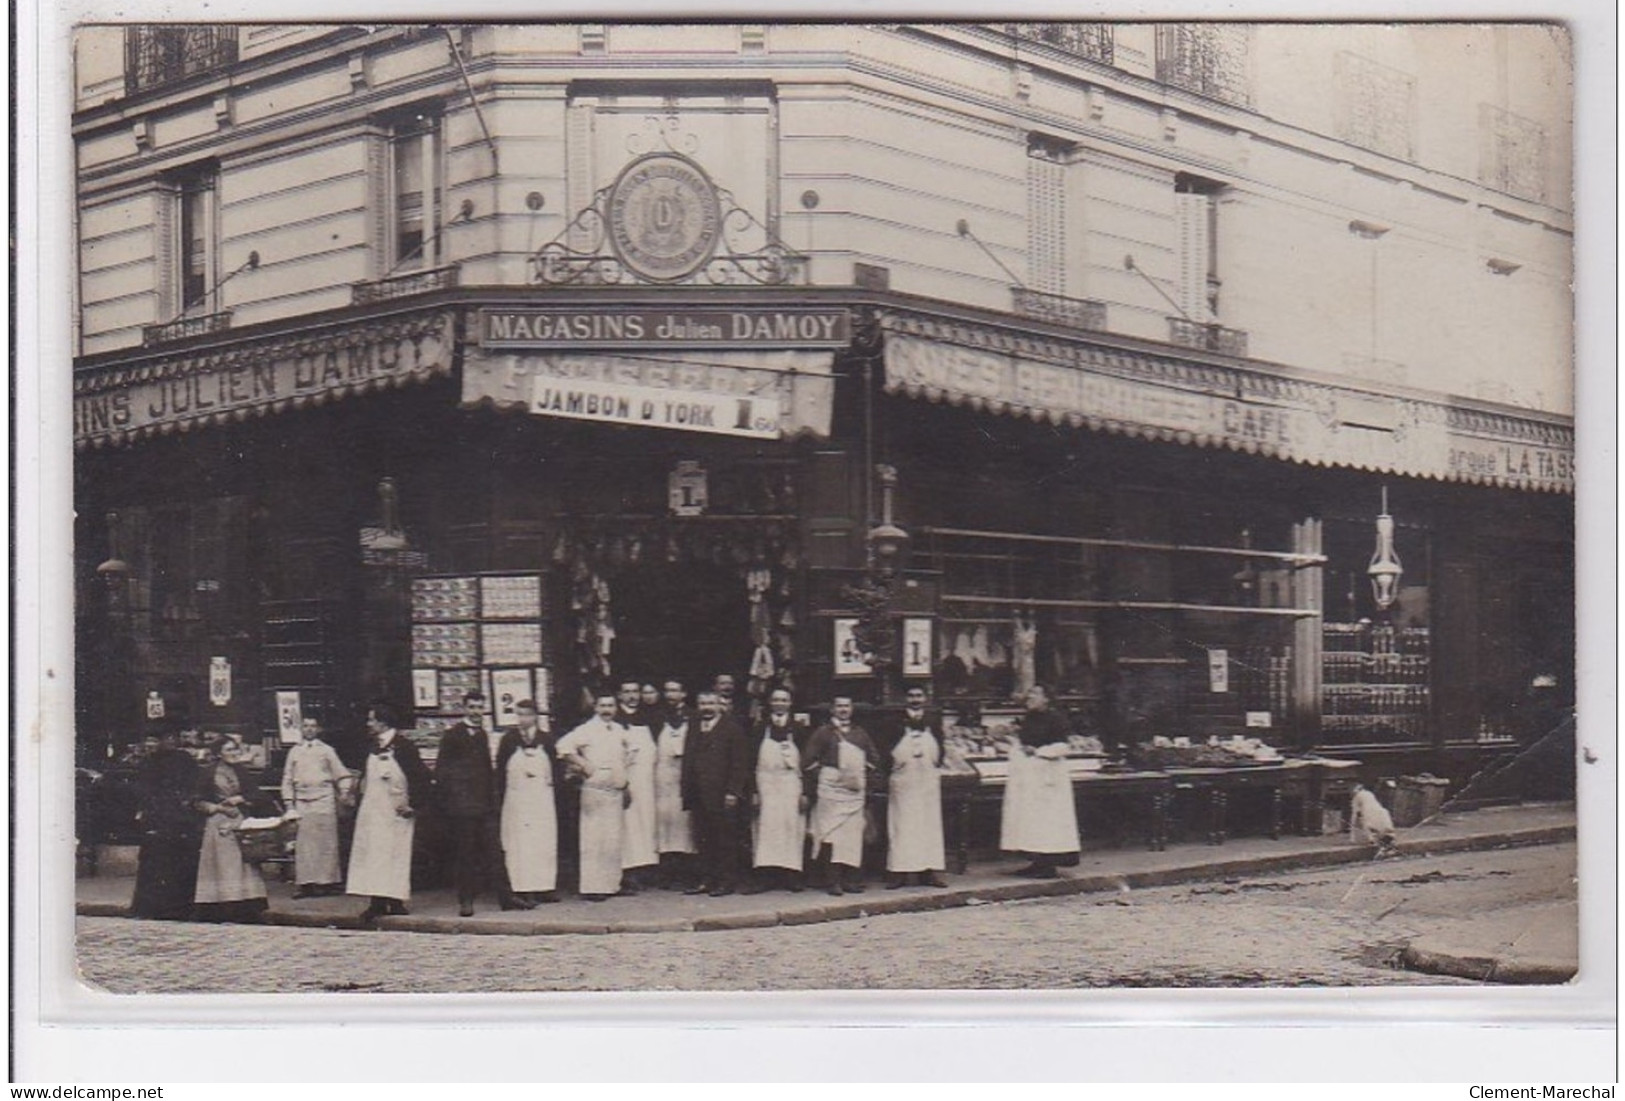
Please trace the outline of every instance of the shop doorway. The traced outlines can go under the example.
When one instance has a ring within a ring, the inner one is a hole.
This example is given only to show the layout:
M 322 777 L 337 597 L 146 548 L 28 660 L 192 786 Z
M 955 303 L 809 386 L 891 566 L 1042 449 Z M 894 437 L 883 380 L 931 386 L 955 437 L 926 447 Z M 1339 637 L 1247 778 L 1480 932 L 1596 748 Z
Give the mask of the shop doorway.
M 648 564 L 624 568 L 613 582 L 616 634 L 610 655 L 616 681 L 624 678 L 656 683 L 672 676 L 682 681 L 692 697 L 700 687 L 709 686 L 718 673 L 733 673 L 742 689 L 752 650 L 749 628 L 749 603 L 745 584 L 737 568 L 689 562 Z

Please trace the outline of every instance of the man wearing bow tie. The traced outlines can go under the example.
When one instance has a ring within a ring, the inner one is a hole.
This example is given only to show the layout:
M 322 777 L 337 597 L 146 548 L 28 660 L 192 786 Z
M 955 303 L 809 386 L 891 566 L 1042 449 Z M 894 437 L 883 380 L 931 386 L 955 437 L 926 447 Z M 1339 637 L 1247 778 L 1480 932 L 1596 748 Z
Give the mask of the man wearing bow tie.
M 531 909 L 533 904 L 515 898 L 510 888 L 500 841 L 500 800 L 496 791 L 496 758 L 499 745 L 486 728 L 486 700 L 484 694 L 475 690 L 464 695 L 464 720 L 448 728 L 440 740 L 435 770 L 437 787 L 452 836 L 455 879 L 461 917 L 473 916 L 475 899 L 484 877 L 493 881 L 502 910 Z
M 778 688 L 770 692 L 767 716 L 752 727 L 750 743 L 754 748 L 755 762 L 753 802 L 757 809 L 754 837 L 753 863 L 756 877 L 745 893 L 759 893 L 775 883 L 791 891 L 801 892 L 808 800 L 802 789 L 800 754 L 811 733 L 791 716 L 792 696 L 788 689 Z
M 701 692 L 697 698 L 699 718 L 691 727 L 683 759 L 681 777 L 683 808 L 690 811 L 701 862 L 702 881 L 685 893 L 707 893 L 714 897 L 734 894 L 738 877 L 739 831 L 740 809 L 746 800 L 750 779 L 749 749 L 744 728 L 734 716 L 722 713 L 721 701 L 716 692 Z
M 432 780 L 414 745 L 396 731 L 392 707 L 382 701 L 369 707 L 366 722 L 371 744 L 360 783 L 360 799 L 347 877 L 346 893 L 369 897 L 369 904 L 361 917 L 365 923 L 385 914 L 405 914 L 410 892 L 412 853 L 416 813 L 428 800 Z
M 927 697 L 923 686 L 909 686 L 906 695 L 906 710 L 896 725 L 886 755 L 889 759 L 887 819 L 888 825 L 887 868 L 892 889 L 904 887 L 913 881 L 926 886 L 947 887 L 941 873 L 946 868 L 941 799 L 941 773 L 944 739 L 941 716 L 926 709 Z
M 809 827 L 815 860 L 827 874 L 829 894 L 838 895 L 865 890 L 859 876 L 863 853 L 866 793 L 871 789 L 871 775 L 878 772 L 880 758 L 867 731 L 852 722 L 853 702 L 850 696 L 838 696 L 832 701 L 831 720 L 814 732 L 802 757 L 804 791 L 811 804 Z

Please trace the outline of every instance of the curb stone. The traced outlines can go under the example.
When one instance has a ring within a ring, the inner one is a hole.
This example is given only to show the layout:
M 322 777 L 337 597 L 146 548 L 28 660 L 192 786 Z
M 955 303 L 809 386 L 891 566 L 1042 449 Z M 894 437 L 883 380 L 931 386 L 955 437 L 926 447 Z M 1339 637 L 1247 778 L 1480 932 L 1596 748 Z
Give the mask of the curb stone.
M 602 935 L 615 933 L 706 932 L 813 924 L 897 913 L 932 911 L 997 902 L 1119 892 L 1258 875 L 1374 862 L 1374 846 L 1347 846 L 1270 856 L 1240 858 L 1150 870 L 1091 874 L 1045 881 L 1020 881 L 878 897 L 867 892 L 858 900 L 793 909 L 674 919 L 603 921 L 525 921 L 405 915 L 379 919 L 379 930 L 443 934 L 512 935 Z M 1469 836 L 1402 840 L 1394 847 L 1397 856 L 1424 856 L 1544 845 L 1575 840 L 1576 825 L 1567 824 Z M 362 923 L 352 915 L 277 911 L 267 914 L 267 923 L 284 926 L 359 929 Z M 1496 982 L 1565 982 L 1573 977 L 1573 968 L 1553 960 L 1554 968 L 1537 968 L 1540 978 L 1516 980 L 1504 967 Z M 128 903 L 76 902 L 76 915 L 88 917 L 129 917 Z M 1560 978 L 1549 977 L 1566 968 Z M 1479 977 L 1481 970 L 1465 977 Z

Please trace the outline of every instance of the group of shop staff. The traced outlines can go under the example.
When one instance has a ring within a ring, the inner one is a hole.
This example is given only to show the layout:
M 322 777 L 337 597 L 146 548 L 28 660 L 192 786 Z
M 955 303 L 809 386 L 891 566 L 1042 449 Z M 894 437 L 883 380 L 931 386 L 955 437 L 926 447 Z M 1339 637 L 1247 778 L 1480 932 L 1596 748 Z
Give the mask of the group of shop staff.
M 300 821 L 294 868 L 297 898 L 341 892 L 370 899 L 363 918 L 407 913 L 416 823 L 432 799 L 448 825 L 460 914 L 467 917 L 487 884 L 503 909 L 527 909 L 559 899 L 560 784 L 579 785 L 579 894 L 594 902 L 659 884 L 716 897 L 775 889 L 803 891 L 807 872 L 832 895 L 860 892 L 868 797 L 884 782 L 887 795 L 886 866 L 891 886 L 947 886 L 941 791 L 944 751 L 943 725 L 920 686 L 908 689 L 905 711 L 888 724 L 888 752 L 854 721 L 851 697 L 834 697 L 827 722 L 813 730 L 793 716 L 791 693 L 773 689 L 762 717 L 751 721 L 736 710 L 729 677 L 721 677 L 690 706 L 682 683 L 667 680 L 659 693 L 634 681 L 596 697 L 592 717 L 559 738 L 544 727 L 534 700 L 515 704 L 516 726 L 500 732 L 488 727 L 487 699 L 476 691 L 463 697 L 464 718 L 443 732 L 433 776 L 385 703 L 367 709 L 368 751 L 358 782 L 309 719 L 284 768 L 281 795 Z M 1025 854 L 1031 862 L 1015 874 L 1047 878 L 1078 861 L 1078 826 L 1065 757 L 1068 726 L 1041 686 L 1031 689 L 1013 753 L 1001 820 L 1001 849 Z M 242 747 L 229 739 L 221 754 L 172 811 L 206 816 L 193 901 L 223 907 L 221 918 L 264 906 L 265 884 L 253 865 L 243 861 L 230 831 L 245 812 L 247 781 L 231 754 Z M 150 868 L 145 844 L 135 912 L 152 917 L 157 878 L 177 879 L 185 857 L 152 821 L 143 823 L 155 851 Z M 340 874 L 339 813 L 356 809 L 347 875 Z M 161 750 L 148 769 L 180 767 Z

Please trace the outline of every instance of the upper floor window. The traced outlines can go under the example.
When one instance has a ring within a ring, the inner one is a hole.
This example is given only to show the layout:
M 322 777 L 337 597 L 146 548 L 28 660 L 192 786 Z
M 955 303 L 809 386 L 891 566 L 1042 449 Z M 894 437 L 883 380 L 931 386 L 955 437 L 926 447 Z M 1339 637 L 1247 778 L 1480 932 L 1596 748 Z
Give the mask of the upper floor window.
M 1338 136 L 1344 140 L 1382 154 L 1405 160 L 1414 159 L 1416 81 L 1412 75 L 1344 50 L 1336 58 Z
M 1250 55 L 1251 51 L 1250 27 L 1244 24 L 1224 23 L 1182 23 L 1158 25 L 1156 71 L 1158 80 L 1208 97 L 1245 107 L 1251 105 Z
M 1480 181 L 1490 187 L 1530 201 L 1545 202 L 1547 189 L 1546 180 L 1548 163 L 1546 131 L 1538 122 L 1484 102 L 1480 107 Z
M 233 26 L 171 25 L 128 26 L 125 31 L 125 74 L 127 94 L 180 81 L 192 76 L 224 67 L 236 61 L 238 49 L 238 28 Z
M 210 312 L 212 290 L 216 283 L 217 197 L 217 177 L 213 169 L 196 172 L 178 180 L 177 202 L 178 242 L 176 273 L 179 313 Z
M 1106 23 L 1054 22 L 1005 23 L 1006 32 L 1016 37 L 1047 44 L 1074 56 L 1108 65 L 1114 62 L 1114 37 L 1112 24 Z
M 390 251 L 388 268 L 390 272 L 437 266 L 441 256 L 440 237 L 443 176 L 440 117 L 426 113 L 415 113 L 393 124 L 390 131 Z

